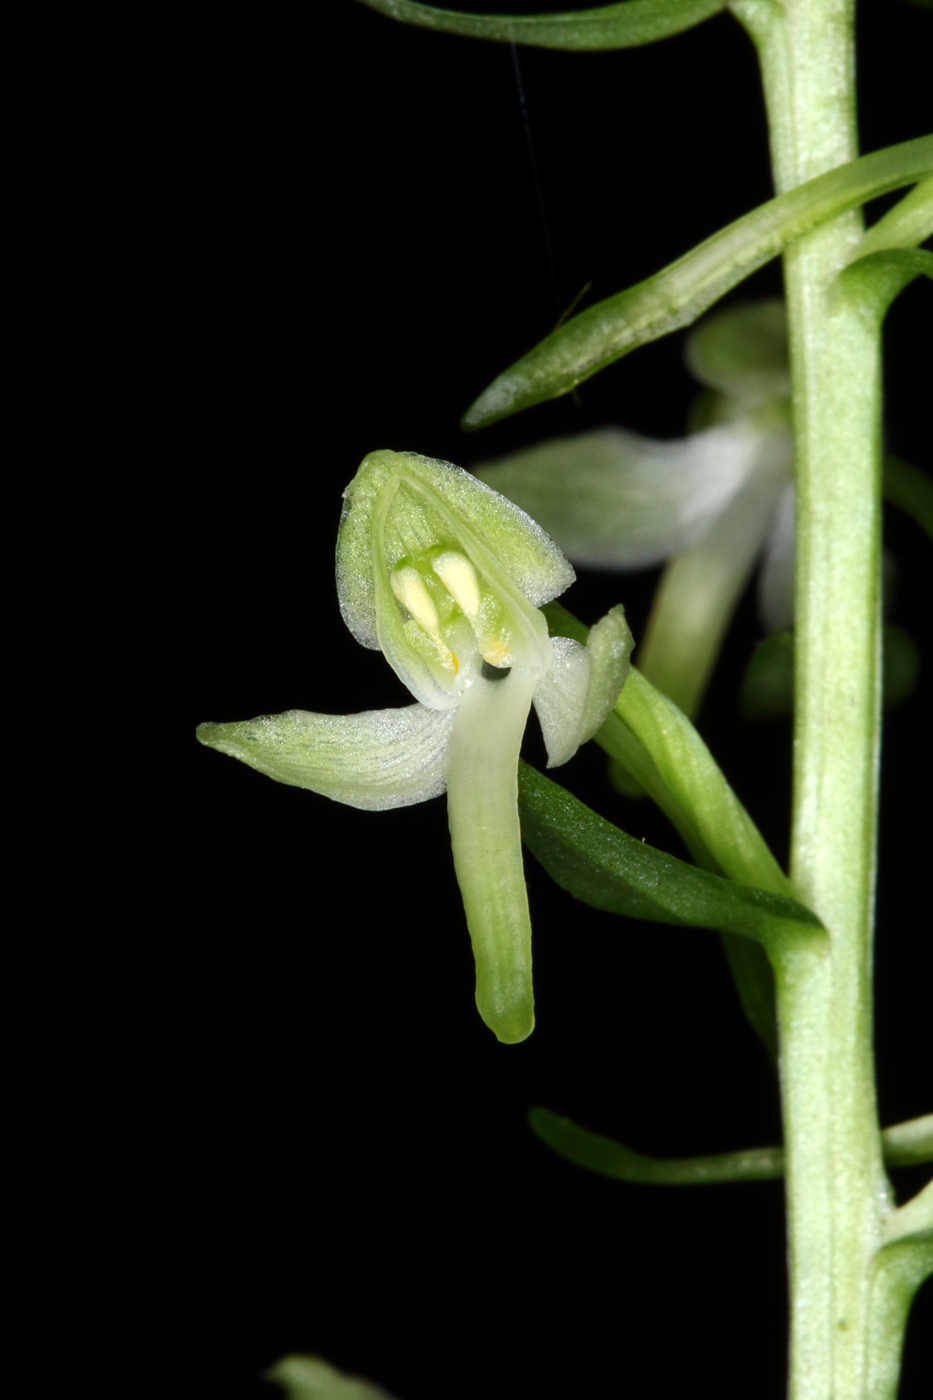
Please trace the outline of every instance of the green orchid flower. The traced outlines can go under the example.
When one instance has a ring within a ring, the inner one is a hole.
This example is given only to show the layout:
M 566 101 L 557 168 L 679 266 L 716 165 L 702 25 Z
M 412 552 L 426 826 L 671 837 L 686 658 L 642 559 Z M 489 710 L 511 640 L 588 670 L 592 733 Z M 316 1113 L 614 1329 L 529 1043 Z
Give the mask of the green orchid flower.
M 518 752 L 532 703 L 541 725 L 551 767 L 565 763 L 602 724 L 625 682 L 632 639 L 620 606 L 590 630 L 588 645 L 550 635 L 540 606 L 563 592 L 576 576 L 560 549 L 523 511 L 461 468 L 415 454 L 380 451 L 368 455 L 346 491 L 337 547 L 337 582 L 342 615 L 357 641 L 381 651 L 417 702 L 410 707 L 337 716 L 294 710 L 241 723 L 200 725 L 198 739 L 276 779 L 362 809 L 381 810 L 427 801 L 446 791 L 453 855 L 475 957 L 477 1006 L 485 1023 L 507 1044 L 524 1040 L 534 1027 L 530 921 L 523 869 L 517 801 Z
M 730 620 L 749 579 L 759 561 L 758 606 L 766 630 L 789 627 L 793 619 L 794 559 L 793 442 L 790 419 L 790 388 L 785 310 L 777 298 L 729 307 L 705 319 L 687 339 L 686 360 L 692 373 L 705 387 L 694 410 L 689 436 L 661 442 L 615 426 L 550 441 L 476 468 L 477 476 L 534 516 L 576 564 L 591 568 L 630 571 L 666 564 L 639 653 L 639 669 L 690 717 L 696 714 Z

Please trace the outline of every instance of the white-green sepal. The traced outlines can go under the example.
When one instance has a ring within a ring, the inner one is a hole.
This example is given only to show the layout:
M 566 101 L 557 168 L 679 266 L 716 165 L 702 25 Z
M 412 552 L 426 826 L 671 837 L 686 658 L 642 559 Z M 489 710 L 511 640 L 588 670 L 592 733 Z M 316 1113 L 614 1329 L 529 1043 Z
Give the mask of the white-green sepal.
M 576 563 L 595 568 L 632 570 L 653 566 L 697 541 L 740 491 L 759 460 L 760 433 L 746 422 L 732 422 L 703 430 L 683 439 L 660 441 L 615 427 L 547 442 L 476 468 L 476 476 L 533 515 Z
M 451 463 L 406 452 L 384 450 L 368 454 L 343 496 L 345 502 L 338 540 L 338 586 L 343 614 L 353 634 L 365 645 L 375 646 L 375 605 L 368 561 L 373 508 L 380 493 L 393 480 L 408 490 L 407 509 L 399 501 L 390 505 L 384 524 L 386 565 L 390 568 L 405 555 L 444 541 L 469 553 L 474 546 L 502 561 L 511 583 L 535 608 L 559 595 L 574 582 L 575 574 L 560 550 L 536 522 L 469 473 Z
M 567 637 L 552 638 L 553 658 L 551 666 L 534 691 L 534 702 L 548 754 L 548 767 L 557 767 L 567 762 L 582 744 L 594 736 L 617 701 L 627 676 L 633 640 L 621 606 L 616 606 L 590 630 L 586 647 Z
M 363 810 L 385 810 L 420 803 L 445 792 L 449 751 L 455 711 L 436 711 L 417 704 L 407 707 L 340 716 L 294 710 L 229 724 L 202 723 L 196 735 L 204 744 L 241 761 L 280 782 L 300 787 Z
M 591 660 L 590 678 L 580 728 L 580 744 L 594 737 L 617 702 L 630 670 L 630 656 L 634 642 L 622 605 L 616 605 L 590 629 L 587 644 L 587 652 Z
M 337 546 L 337 580 L 342 614 L 354 636 L 365 646 L 381 648 L 395 671 L 418 700 L 432 708 L 450 708 L 459 702 L 475 648 L 490 664 L 546 670 L 550 656 L 546 628 L 536 609 L 566 589 L 575 580 L 572 568 L 559 549 L 523 511 L 455 465 L 413 454 L 384 451 L 368 454 L 347 490 Z M 479 600 L 477 616 L 461 610 L 457 587 L 446 594 L 435 566 L 446 559 Z M 416 574 L 432 596 L 422 610 L 417 583 Z
M 581 720 L 590 678 L 591 660 L 586 648 L 570 638 L 558 637 L 552 639 L 553 656 L 550 668 L 534 691 L 534 703 L 548 755 L 548 768 L 560 766 L 572 758 L 580 744 Z

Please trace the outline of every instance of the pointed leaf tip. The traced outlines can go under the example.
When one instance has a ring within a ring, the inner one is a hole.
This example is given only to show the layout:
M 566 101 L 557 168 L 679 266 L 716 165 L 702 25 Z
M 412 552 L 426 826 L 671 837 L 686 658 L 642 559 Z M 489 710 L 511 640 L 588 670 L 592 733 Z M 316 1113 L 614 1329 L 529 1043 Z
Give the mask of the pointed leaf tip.
M 648 921 L 716 929 L 767 943 L 773 937 L 812 936 L 823 928 L 815 914 L 791 898 L 757 889 L 700 869 L 635 839 L 599 816 L 570 793 L 525 763 L 519 765 L 519 804 L 524 842 L 556 882 L 575 898 L 598 909 Z
M 894 189 L 915 183 L 933 173 L 933 136 L 925 136 L 864 156 L 806 182 L 764 204 L 707 239 L 654 276 L 572 317 L 497 377 L 466 412 L 461 425 L 468 431 L 488 426 L 508 416 L 565 393 L 641 345 L 691 324 L 723 295 L 777 255 L 783 248 L 824 221 Z
M 391 1396 L 379 1386 L 361 1377 L 349 1375 L 339 1371 L 321 1358 L 315 1356 L 293 1355 L 282 1358 L 266 1374 L 266 1379 L 278 1383 L 285 1391 L 288 1400 L 392 1400 Z

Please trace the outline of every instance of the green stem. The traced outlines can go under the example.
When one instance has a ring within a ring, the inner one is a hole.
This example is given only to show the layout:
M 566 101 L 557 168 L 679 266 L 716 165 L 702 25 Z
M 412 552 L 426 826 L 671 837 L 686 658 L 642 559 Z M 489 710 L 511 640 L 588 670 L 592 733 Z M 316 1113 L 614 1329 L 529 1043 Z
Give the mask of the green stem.
M 891 1205 L 882 1159 L 875 1097 L 871 1009 L 871 949 L 875 869 L 880 678 L 880 377 L 878 319 L 839 292 L 838 276 L 861 238 L 861 216 L 850 211 L 806 236 L 785 252 L 796 441 L 797 554 L 794 800 L 791 873 L 799 897 L 820 916 L 830 933 L 830 956 L 796 949 L 776 965 L 785 1125 L 791 1301 L 791 1400 L 863 1400 L 870 1370 L 869 1331 L 874 1258 Z M 733 7 L 758 44 L 768 108 L 775 184 L 781 192 L 855 158 L 853 0 L 748 0 Z

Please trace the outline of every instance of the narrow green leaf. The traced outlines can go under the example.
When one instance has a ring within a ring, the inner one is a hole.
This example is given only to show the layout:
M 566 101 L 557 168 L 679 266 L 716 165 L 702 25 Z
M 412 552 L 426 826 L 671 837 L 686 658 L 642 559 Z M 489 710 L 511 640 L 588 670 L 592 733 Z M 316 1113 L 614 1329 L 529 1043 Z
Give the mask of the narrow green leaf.
M 919 181 L 933 172 L 933 136 L 927 136 L 867 155 L 805 183 L 767 203 L 712 236 L 658 274 L 572 318 L 493 381 L 468 410 L 461 423 L 466 430 L 486 426 L 523 409 L 565 393 L 633 349 L 690 323 L 734 286 L 816 225 L 890 190 Z
M 566 1118 L 559 1117 L 542 1106 L 529 1111 L 528 1120 L 533 1131 L 556 1153 L 579 1166 L 618 1180 L 660 1185 L 695 1185 L 780 1178 L 783 1174 L 783 1149 L 774 1147 L 684 1158 L 658 1159 L 636 1152 L 622 1144 L 583 1128 Z
M 638 1152 L 616 1141 L 590 1131 L 542 1107 L 536 1107 L 527 1114 L 529 1124 L 538 1137 L 560 1156 L 589 1170 L 620 1180 L 662 1185 L 708 1184 L 717 1182 L 774 1179 L 784 1175 L 784 1153 L 780 1146 L 684 1158 L 654 1158 Z M 933 1159 L 933 1114 L 925 1118 L 894 1126 L 881 1132 L 885 1165 L 893 1166 Z M 926 1155 L 916 1158 L 903 1156 L 907 1140 L 914 1143 L 914 1151 L 925 1151 Z M 925 1141 L 925 1149 L 918 1145 Z
M 319 1357 L 312 1356 L 292 1355 L 279 1360 L 266 1374 L 266 1379 L 276 1382 L 283 1387 L 289 1400 L 392 1400 L 388 1393 L 374 1384 L 362 1378 L 344 1374 Z
M 885 499 L 896 505 L 910 515 L 933 541 L 933 479 L 916 467 L 897 457 L 886 455 L 883 464 L 883 490 Z
M 611 757 L 616 771 L 616 786 L 620 776 L 626 775 L 640 794 L 650 796 L 673 824 L 699 868 L 715 874 L 722 873 L 704 838 L 694 817 L 663 778 L 657 764 L 645 745 L 614 710 L 609 716 L 595 738 Z M 766 953 L 760 945 L 740 936 L 721 931 L 721 941 L 745 1017 L 761 1041 L 772 1063 L 777 1065 L 777 1027 L 774 978 Z M 553 602 L 543 608 L 552 635 L 567 635 L 579 640 L 587 638 L 587 628 L 559 603 Z
M 677 859 L 622 832 L 557 784 L 523 762 L 519 767 L 519 806 L 523 841 L 560 887 L 592 907 L 645 920 L 721 930 L 766 942 L 775 931 L 785 936 L 789 923 L 813 929 L 822 927 L 815 915 L 793 900 L 728 880 Z
M 635 777 L 676 824 L 698 864 L 748 885 L 792 897 L 793 889 L 688 718 L 633 667 L 617 707 L 596 738 L 612 756 L 626 762 Z M 777 1039 L 774 976 L 763 950 L 744 951 L 727 945 L 731 934 L 723 930 L 724 946 L 744 1013 L 774 1062 Z M 628 754 L 644 751 L 648 760 L 633 768 Z M 651 780 L 655 772 L 660 783 Z
M 892 1166 L 915 1165 L 933 1161 L 933 1113 L 895 1125 L 883 1131 L 882 1136 L 885 1163 Z
M 888 1242 L 903 1238 L 925 1234 L 933 1236 L 933 1178 L 916 1195 L 888 1217 L 883 1228 L 883 1239 Z
M 411 0 L 361 0 L 369 7 L 400 21 L 429 29 L 471 37 L 565 50 L 602 50 L 644 45 L 684 31 L 726 8 L 729 0 L 630 0 L 589 10 L 532 16 L 486 15 L 463 13 L 416 3 Z
M 894 299 L 917 277 L 924 276 L 933 281 L 933 253 L 922 249 L 904 249 L 893 248 L 870 253 L 845 267 L 839 275 L 838 284 L 847 300 L 857 305 L 880 324 Z
M 874 1256 L 870 1303 L 868 1337 L 865 1351 L 869 1364 L 864 1393 L 876 1400 L 896 1400 L 907 1319 L 913 1299 L 919 1287 L 933 1271 L 933 1230 L 923 1234 L 895 1240 L 882 1247 Z
M 614 713 L 646 748 L 669 790 L 697 824 L 701 839 L 722 872 L 730 878 L 793 899 L 793 891 L 788 880 L 696 730 L 679 709 L 632 667 Z
M 856 245 L 848 262 L 853 262 L 870 253 L 891 248 L 914 248 L 933 234 L 933 176 L 921 181 L 903 198 L 868 230 Z

